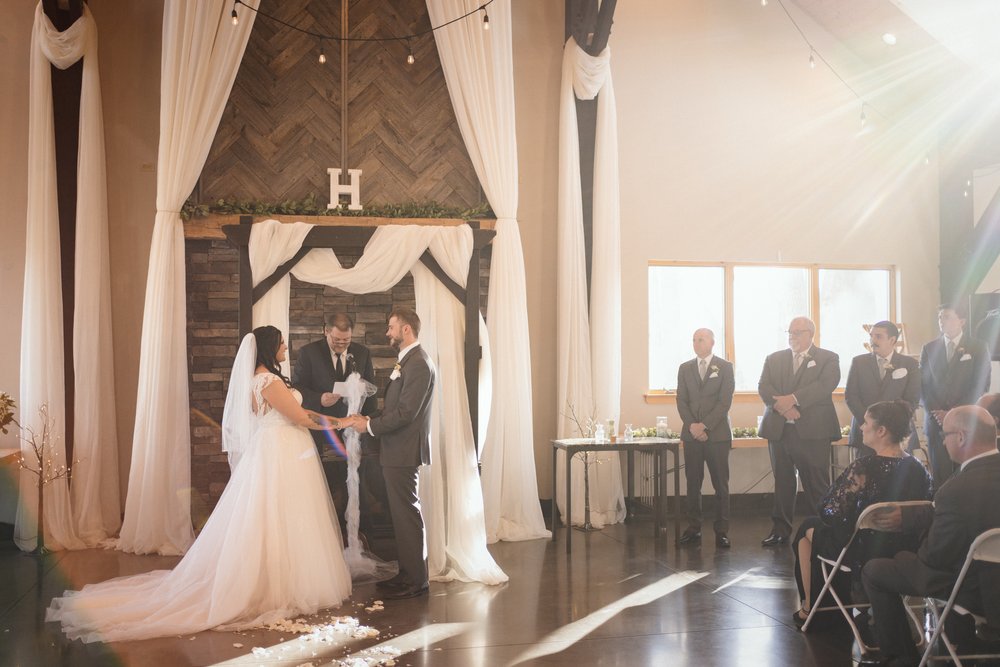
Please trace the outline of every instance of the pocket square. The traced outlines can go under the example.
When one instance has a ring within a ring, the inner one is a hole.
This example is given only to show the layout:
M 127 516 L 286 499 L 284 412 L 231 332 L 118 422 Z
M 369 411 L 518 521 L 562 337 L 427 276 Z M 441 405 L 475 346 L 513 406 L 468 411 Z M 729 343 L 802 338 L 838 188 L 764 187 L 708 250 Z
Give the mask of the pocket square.
M 891 375 L 892 379 L 900 379 L 906 377 L 908 373 L 907 369 L 903 368 L 899 368 L 894 370 Z
M 816 362 L 814 360 L 810 360 L 807 364 L 806 368 L 811 368 L 816 366 Z
M 967 361 L 972 359 L 971 355 L 967 353 L 963 355 L 962 355 L 960 359 L 960 361 Z
M 718 378 L 719 376 L 717 372 L 715 372 L 708 376 L 708 379 Z

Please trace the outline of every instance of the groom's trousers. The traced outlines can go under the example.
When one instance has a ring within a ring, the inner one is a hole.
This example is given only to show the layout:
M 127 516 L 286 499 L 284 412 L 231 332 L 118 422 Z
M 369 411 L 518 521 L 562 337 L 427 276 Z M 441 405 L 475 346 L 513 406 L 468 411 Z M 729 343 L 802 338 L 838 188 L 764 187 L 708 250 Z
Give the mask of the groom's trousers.
M 428 575 L 425 554 L 424 523 L 422 517 L 417 489 L 418 467 L 401 467 L 383 466 L 382 470 L 385 482 L 388 501 L 396 541 L 400 574 L 409 585 L 417 588 L 425 586 L 428 582 Z

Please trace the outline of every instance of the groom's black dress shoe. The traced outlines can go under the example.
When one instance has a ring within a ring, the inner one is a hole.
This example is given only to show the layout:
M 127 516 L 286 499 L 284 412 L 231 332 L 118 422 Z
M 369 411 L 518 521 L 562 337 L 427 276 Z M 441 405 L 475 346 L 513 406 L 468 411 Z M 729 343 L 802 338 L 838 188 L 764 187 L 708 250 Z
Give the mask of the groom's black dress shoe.
M 694 530 L 688 528 L 682 535 L 678 541 L 679 544 L 684 545 L 692 543 L 700 542 L 702 535 L 700 531 Z
M 376 583 L 376 589 L 380 591 L 387 592 L 395 591 L 410 587 L 407 581 L 397 576 L 385 581 L 380 581 Z
M 417 587 L 408 586 L 404 588 L 400 588 L 387 593 L 386 593 L 384 597 L 392 600 L 405 599 L 417 597 L 428 594 L 429 586 L 425 583 L 423 586 Z
M 716 546 L 720 548 L 731 548 L 731 543 L 728 537 L 725 533 L 716 533 Z
M 778 546 L 787 543 L 787 538 L 783 536 L 772 533 L 765 538 L 761 542 L 762 546 L 767 547 Z

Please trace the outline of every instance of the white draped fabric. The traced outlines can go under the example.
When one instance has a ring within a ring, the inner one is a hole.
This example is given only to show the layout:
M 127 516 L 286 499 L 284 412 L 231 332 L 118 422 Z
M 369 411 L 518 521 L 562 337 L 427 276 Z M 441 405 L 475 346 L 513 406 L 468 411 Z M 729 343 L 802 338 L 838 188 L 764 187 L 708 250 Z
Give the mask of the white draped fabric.
M 621 278 L 617 123 L 608 47 L 597 58 L 587 54 L 570 38 L 564 48 L 560 108 L 558 211 L 557 362 L 557 400 L 563 415 L 558 424 L 559 437 L 579 435 L 568 415 L 570 405 L 582 420 L 589 416 L 602 420 L 612 418 L 619 422 L 621 377 Z M 594 164 L 593 237 L 591 292 L 588 308 L 578 133 L 575 98 L 590 99 L 597 97 L 597 121 Z M 625 514 L 618 455 L 590 456 L 601 462 L 590 469 L 591 524 L 598 526 L 623 520 Z M 573 496 L 583 498 L 583 463 L 573 463 Z M 557 473 L 557 499 L 564 514 L 565 466 L 560 464 Z M 583 502 L 577 502 L 571 522 L 583 523 Z
M 131 467 L 125 513 L 118 548 L 136 553 L 182 554 L 191 544 L 194 536 L 190 517 L 190 445 L 186 323 L 184 243 L 180 209 L 193 188 L 205 162 L 235 78 L 256 16 L 254 11 L 242 11 L 238 26 L 231 25 L 231 4 L 195 0 L 166 0 L 164 4 L 161 68 L 160 140 L 157 167 L 157 206 L 147 278 Z M 247 0 L 243 3 L 256 8 L 257 0 Z
M 36 8 L 31 47 L 27 225 L 20 379 L 20 423 L 38 433 L 42 430 L 38 410 L 46 404 L 53 425 L 50 455 L 53 467 L 66 465 L 63 318 L 52 89 L 50 64 L 64 70 L 83 58 L 78 145 L 73 334 L 74 406 L 73 444 L 74 449 L 72 501 L 65 478 L 47 484 L 44 490 L 46 545 L 53 549 L 93 546 L 117 532 L 120 523 L 112 339 L 104 136 L 97 49 L 97 28 L 88 6 L 82 5 L 82 16 L 63 32 L 56 31 L 39 3 Z M 14 539 L 20 549 L 30 550 L 36 547 L 37 476 L 21 471 Z M 36 465 L 31 448 L 22 443 L 22 452 L 29 465 Z
M 472 236 L 469 227 L 394 226 L 377 228 L 354 268 L 342 268 L 332 249 L 313 249 L 291 271 L 298 280 L 331 286 L 354 294 L 387 291 L 411 270 L 414 276 L 416 307 L 422 322 L 420 341 L 438 368 L 432 440 L 432 465 L 421 470 L 420 495 L 426 523 L 429 570 L 431 579 L 477 581 L 494 585 L 508 580 L 487 550 L 482 492 L 479 485 L 463 369 L 464 307 L 418 260 L 428 247 L 443 269 L 463 286 L 472 250 Z M 305 223 L 284 224 L 270 220 L 253 225 L 250 242 L 250 260 L 255 283 L 260 282 L 297 252 L 311 226 Z M 254 305 L 253 325 L 273 324 L 288 336 L 289 280 L 285 277 Z
M 480 21 L 460 21 L 433 32 L 456 117 L 476 173 L 498 218 L 492 254 L 489 293 L 489 329 L 493 355 L 504 362 L 494 367 L 491 416 L 482 451 L 482 480 L 488 540 L 520 540 L 549 537 L 539 503 L 534 458 L 530 353 L 523 254 L 517 220 L 518 194 L 518 170 L 516 146 L 510 8 L 510 0 L 496 0 L 489 8 L 491 30 L 483 31 Z M 438 25 L 477 8 L 480 0 L 426 0 L 432 25 Z

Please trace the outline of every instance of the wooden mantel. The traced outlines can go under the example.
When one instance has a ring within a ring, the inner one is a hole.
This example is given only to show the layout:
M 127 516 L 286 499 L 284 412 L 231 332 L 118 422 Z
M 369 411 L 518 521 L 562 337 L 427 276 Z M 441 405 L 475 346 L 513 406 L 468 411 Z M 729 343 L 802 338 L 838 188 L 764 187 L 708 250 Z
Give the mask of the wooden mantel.
M 275 219 L 282 223 L 305 222 L 319 226 L 338 227 L 373 227 L 393 225 L 458 226 L 466 224 L 467 220 L 458 218 L 400 218 L 345 216 L 315 216 L 278 214 L 272 215 L 254 214 L 255 220 Z M 226 236 L 222 230 L 223 226 L 240 224 L 240 218 L 248 214 L 211 214 L 204 217 L 193 218 L 183 223 L 185 239 L 226 240 Z M 478 219 L 479 229 L 490 230 L 495 228 L 495 219 Z

